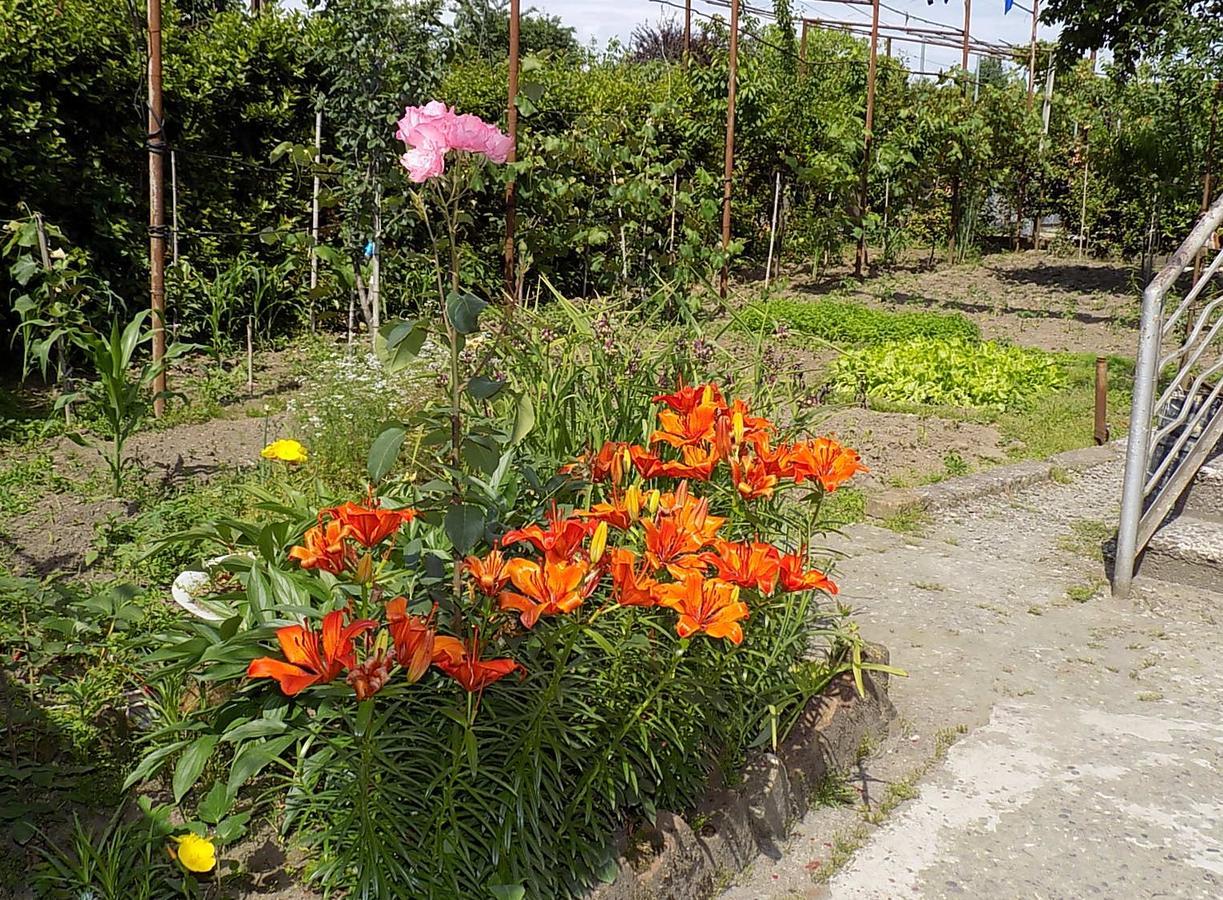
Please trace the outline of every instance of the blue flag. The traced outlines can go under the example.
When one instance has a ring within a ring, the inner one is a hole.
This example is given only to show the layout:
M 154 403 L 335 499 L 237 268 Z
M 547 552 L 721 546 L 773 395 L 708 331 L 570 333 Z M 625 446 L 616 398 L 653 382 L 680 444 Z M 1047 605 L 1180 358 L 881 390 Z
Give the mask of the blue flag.
M 1004 14 L 1009 13 L 1014 3 L 1014 0 L 1005 0 L 1005 5 Z

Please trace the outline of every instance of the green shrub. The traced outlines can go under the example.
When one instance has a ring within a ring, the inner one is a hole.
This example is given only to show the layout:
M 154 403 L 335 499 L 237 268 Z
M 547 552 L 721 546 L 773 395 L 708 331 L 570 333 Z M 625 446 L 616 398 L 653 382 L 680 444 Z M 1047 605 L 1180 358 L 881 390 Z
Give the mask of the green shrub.
M 979 326 L 959 313 L 938 313 L 926 311 L 891 312 L 872 308 L 846 300 L 824 299 L 810 302 L 782 299 L 751 303 L 739 315 L 740 326 L 754 331 L 783 325 L 793 330 L 839 344 L 871 345 L 917 338 L 957 338 L 972 342 L 980 338 Z
M 865 393 L 868 397 L 893 402 L 1002 410 L 1028 408 L 1037 396 L 1065 384 L 1065 373 L 1056 356 L 1042 351 L 989 341 L 975 342 L 957 338 L 923 338 L 901 342 L 897 341 L 844 353 L 833 366 L 832 383 L 835 391 L 844 394 Z

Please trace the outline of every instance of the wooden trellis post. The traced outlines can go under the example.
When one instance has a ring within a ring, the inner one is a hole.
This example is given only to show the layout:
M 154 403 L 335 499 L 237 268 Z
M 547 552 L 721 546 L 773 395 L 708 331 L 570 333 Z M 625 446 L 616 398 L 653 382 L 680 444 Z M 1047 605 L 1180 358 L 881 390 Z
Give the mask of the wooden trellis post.
M 722 299 L 726 299 L 729 279 L 729 247 L 731 239 L 731 206 L 734 163 L 735 112 L 736 96 L 739 10 L 740 0 L 731 0 L 728 87 L 727 118 L 724 165 L 722 240 L 723 260 L 719 285 L 719 294 Z

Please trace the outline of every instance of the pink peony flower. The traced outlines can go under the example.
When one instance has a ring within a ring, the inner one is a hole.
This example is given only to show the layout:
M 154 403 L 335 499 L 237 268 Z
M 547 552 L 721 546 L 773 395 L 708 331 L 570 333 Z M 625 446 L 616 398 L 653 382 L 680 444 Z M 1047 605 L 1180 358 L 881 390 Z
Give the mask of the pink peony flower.
M 459 115 L 440 101 L 433 101 L 422 107 L 406 107 L 404 116 L 398 123 L 396 137 L 404 142 L 408 151 L 401 158 L 401 162 L 409 172 L 409 177 L 418 184 L 443 173 L 445 154 L 451 150 L 481 154 L 494 163 L 506 163 L 511 145 L 511 140 L 496 127 L 471 114 Z
M 421 183 L 444 173 L 444 152 L 428 144 L 420 147 L 411 149 L 400 158 L 401 164 L 408 170 L 409 178 L 415 183 Z

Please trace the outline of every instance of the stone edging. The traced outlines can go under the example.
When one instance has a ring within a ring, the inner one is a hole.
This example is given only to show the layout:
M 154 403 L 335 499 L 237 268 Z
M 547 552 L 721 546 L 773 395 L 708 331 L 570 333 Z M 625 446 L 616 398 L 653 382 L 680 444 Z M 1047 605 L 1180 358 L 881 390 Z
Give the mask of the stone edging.
M 889 489 L 866 497 L 865 512 L 869 518 L 884 519 L 903 513 L 948 507 L 987 495 L 1002 494 L 1052 479 L 1055 472 L 1077 472 L 1105 463 L 1124 452 L 1124 445 L 1121 441 L 1063 452 L 1042 460 L 1031 460 L 992 468 L 965 476 L 912 489 Z
M 806 814 L 810 797 L 828 774 L 846 771 L 855 764 L 865 737 L 881 737 L 896 713 L 887 693 L 888 675 L 863 672 L 866 697 L 858 695 L 851 674 L 840 675 L 821 694 L 811 699 L 796 725 L 776 753 L 754 753 L 744 771 L 741 787 L 712 790 L 692 815 L 696 830 L 678 814 L 660 811 L 654 827 L 641 829 L 634 836 L 634 845 L 653 847 L 653 854 L 631 859 L 621 853 L 617 878 L 588 892 L 587 900 L 690 900 L 715 894 L 760 853 L 777 857 L 793 823 Z M 887 661 L 887 649 L 876 645 L 870 649 L 873 660 Z

